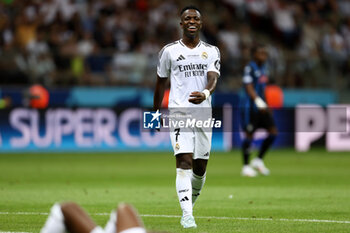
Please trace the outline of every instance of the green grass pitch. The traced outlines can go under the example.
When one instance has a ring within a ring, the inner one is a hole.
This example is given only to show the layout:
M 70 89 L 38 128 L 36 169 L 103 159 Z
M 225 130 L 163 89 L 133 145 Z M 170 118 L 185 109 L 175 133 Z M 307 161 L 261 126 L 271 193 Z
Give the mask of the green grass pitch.
M 147 229 L 171 232 L 197 232 L 220 233 L 238 232 L 251 233 L 264 232 L 268 233 L 301 232 L 328 232 L 333 233 L 350 232 L 350 153 L 329 153 L 321 149 L 315 149 L 307 153 L 297 153 L 292 150 L 271 150 L 265 161 L 272 173 L 270 177 L 245 178 L 240 176 L 241 162 L 240 152 L 220 153 L 212 152 L 208 167 L 207 182 L 196 204 L 194 211 L 198 228 L 193 230 L 183 230 L 179 222 L 181 213 L 175 190 L 175 161 L 171 152 L 151 153 L 97 153 L 5 154 L 0 154 L 0 232 L 38 232 L 47 216 L 39 213 L 47 213 L 54 202 L 66 200 L 76 201 L 84 207 L 98 224 L 104 225 L 108 218 L 108 214 L 121 200 L 134 204 L 141 214 Z M 106 213 L 106 215 L 97 215 L 97 213 Z

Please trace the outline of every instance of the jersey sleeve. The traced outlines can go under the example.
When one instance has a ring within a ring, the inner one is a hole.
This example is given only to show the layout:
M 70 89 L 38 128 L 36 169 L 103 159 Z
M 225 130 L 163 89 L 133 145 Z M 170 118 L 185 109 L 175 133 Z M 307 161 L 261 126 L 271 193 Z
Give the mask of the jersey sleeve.
M 210 71 L 218 73 L 220 77 L 220 52 L 218 48 L 216 46 L 215 48 L 214 55 L 210 63 L 208 68 L 208 72 Z
M 243 82 L 244 84 L 248 84 L 253 82 L 253 77 L 251 75 L 252 68 L 248 65 L 247 66 L 246 65 L 244 69 Z
M 168 78 L 170 75 L 171 62 L 168 49 L 164 48 L 159 52 L 158 60 L 157 71 L 157 75 L 162 78 Z

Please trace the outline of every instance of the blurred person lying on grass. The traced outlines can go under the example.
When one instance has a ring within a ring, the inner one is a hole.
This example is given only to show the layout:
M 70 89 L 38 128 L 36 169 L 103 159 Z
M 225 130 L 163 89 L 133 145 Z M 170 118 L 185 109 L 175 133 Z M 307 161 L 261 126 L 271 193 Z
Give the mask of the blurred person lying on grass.
M 113 210 L 107 223 L 104 229 L 96 224 L 90 217 L 84 209 L 74 202 L 65 202 L 61 204 L 54 204 L 44 226 L 39 233 L 67 233 L 65 232 L 74 233 L 146 233 L 143 223 L 136 210 L 130 204 L 120 204 L 116 210 Z

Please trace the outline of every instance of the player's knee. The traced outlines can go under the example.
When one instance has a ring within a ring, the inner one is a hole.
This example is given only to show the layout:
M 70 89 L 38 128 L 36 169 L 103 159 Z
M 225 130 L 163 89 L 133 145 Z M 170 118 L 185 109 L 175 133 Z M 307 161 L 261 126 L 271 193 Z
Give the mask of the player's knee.
M 117 211 L 122 212 L 132 212 L 133 208 L 131 207 L 132 206 L 126 203 L 120 203 L 118 206 L 116 211 L 119 212 Z
M 123 203 L 122 203 L 118 206 L 117 213 L 118 218 L 117 222 L 117 226 L 118 230 L 122 231 L 131 228 L 139 227 L 143 228 L 143 223 L 138 214 L 136 210 L 131 205 Z
M 192 167 L 192 162 L 190 161 L 185 160 L 181 160 L 180 162 L 179 160 L 178 167 L 178 168 L 185 169 L 191 169 Z
M 65 216 L 68 213 L 70 213 L 80 208 L 79 205 L 74 202 L 65 202 L 60 205 L 61 207 L 62 212 Z
M 177 168 L 186 169 L 191 169 L 192 167 L 192 155 L 190 154 L 178 154 L 180 155 L 176 155 L 176 160 Z
M 197 167 L 193 169 L 193 173 L 198 176 L 203 176 L 205 174 L 206 170 L 206 168 L 204 167 Z
M 60 204 L 62 209 L 64 209 L 77 208 L 78 204 L 77 204 L 74 202 L 64 202 Z
M 198 176 L 203 176 L 205 174 L 208 160 L 199 159 L 195 159 L 197 160 L 194 160 L 193 165 L 193 173 L 197 175 Z

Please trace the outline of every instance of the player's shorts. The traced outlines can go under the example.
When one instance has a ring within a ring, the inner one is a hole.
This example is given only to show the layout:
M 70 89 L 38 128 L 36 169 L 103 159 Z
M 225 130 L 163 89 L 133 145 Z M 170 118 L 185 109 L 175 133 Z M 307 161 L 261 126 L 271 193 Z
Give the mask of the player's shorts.
M 208 132 L 208 129 L 204 129 L 195 127 L 194 128 L 186 129 L 177 128 L 170 131 L 170 137 L 172 145 L 174 151 L 174 155 L 185 153 L 193 153 L 193 159 L 204 159 L 208 160 L 210 155 L 211 146 L 212 132 Z
M 249 133 L 253 133 L 258 129 L 260 128 L 267 129 L 274 127 L 275 127 L 275 122 L 271 112 L 267 111 L 264 112 L 260 111 L 244 111 L 244 109 L 241 113 L 241 126 L 244 131 Z
M 212 128 L 201 128 L 194 126 L 195 127 L 184 128 L 170 127 L 170 137 L 174 153 L 174 155 L 185 153 L 193 153 L 193 159 L 203 159 L 208 160 L 210 155 L 212 135 Z M 211 117 L 211 108 L 210 111 L 203 110 L 201 115 L 202 119 L 203 120 L 207 119 L 207 115 Z

